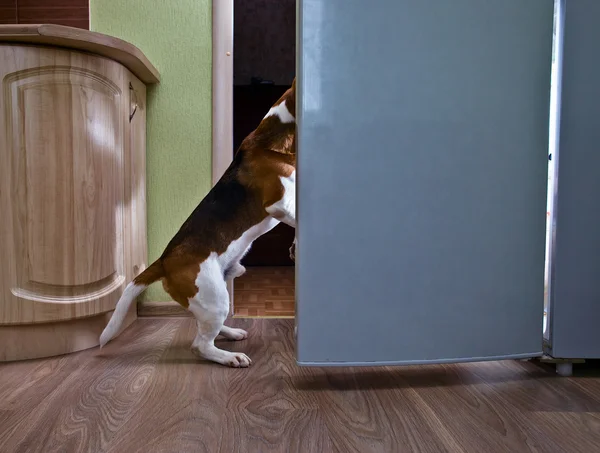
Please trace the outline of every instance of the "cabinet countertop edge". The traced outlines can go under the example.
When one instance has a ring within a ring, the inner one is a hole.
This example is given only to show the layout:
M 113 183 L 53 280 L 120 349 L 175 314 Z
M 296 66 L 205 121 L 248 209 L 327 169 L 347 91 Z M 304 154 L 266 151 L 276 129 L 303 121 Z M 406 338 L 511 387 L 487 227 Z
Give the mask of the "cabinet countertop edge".
M 122 64 L 142 81 L 147 84 L 154 84 L 160 82 L 160 74 L 140 49 L 130 43 L 115 37 L 92 31 L 66 26 L 50 24 L 11 24 L 9 25 L 0 25 L 0 43 L 16 43 L 49 45 L 88 52 L 112 59 Z

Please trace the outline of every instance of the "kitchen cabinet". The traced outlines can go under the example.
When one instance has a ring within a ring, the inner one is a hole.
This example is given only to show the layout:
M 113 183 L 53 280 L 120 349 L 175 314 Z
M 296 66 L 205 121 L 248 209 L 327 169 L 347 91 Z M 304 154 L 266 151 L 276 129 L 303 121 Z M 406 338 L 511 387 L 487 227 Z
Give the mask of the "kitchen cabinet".
M 145 179 L 146 85 L 159 82 L 158 72 L 138 48 L 121 40 L 97 33 L 54 25 L 0 25 L 0 129 L 0 251 L 0 361 L 17 360 L 68 353 L 96 346 L 98 338 L 127 283 L 147 265 Z M 125 327 L 137 317 L 134 305 Z

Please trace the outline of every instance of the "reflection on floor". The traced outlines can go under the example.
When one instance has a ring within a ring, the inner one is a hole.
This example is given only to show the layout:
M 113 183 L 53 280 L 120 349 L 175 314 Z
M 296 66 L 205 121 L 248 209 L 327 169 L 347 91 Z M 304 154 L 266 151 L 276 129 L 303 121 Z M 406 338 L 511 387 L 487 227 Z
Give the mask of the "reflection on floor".
M 295 313 L 295 268 L 291 266 L 282 266 L 280 267 L 248 267 L 246 274 L 234 280 L 234 313 L 236 317 L 260 317 L 293 318 Z

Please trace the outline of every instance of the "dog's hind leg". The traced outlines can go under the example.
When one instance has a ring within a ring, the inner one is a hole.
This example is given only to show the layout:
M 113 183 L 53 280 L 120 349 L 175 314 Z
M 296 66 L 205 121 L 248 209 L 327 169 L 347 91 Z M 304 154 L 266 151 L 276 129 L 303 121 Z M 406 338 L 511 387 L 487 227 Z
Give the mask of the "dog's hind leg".
M 227 339 L 237 341 L 245 339 L 248 337 L 248 332 L 242 329 L 238 328 L 233 328 L 223 325 L 220 331 L 220 335 L 221 335 Z
M 195 284 L 199 289 L 197 294 L 189 300 L 189 309 L 196 318 L 198 331 L 192 345 L 192 351 L 203 358 L 214 362 L 233 367 L 248 367 L 251 363 L 250 358 L 244 354 L 225 351 L 216 347 L 214 341 L 218 334 L 237 336 L 237 329 L 228 328 L 223 325 L 229 310 L 229 298 L 225 280 L 215 260 L 208 258 L 202 265 Z

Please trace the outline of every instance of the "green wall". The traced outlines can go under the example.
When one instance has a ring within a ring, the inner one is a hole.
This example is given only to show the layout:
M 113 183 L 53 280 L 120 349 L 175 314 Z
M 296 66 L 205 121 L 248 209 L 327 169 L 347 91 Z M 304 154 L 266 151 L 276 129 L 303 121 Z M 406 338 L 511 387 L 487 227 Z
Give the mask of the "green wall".
M 148 89 L 147 132 L 147 176 L 148 250 L 150 263 L 159 256 L 167 243 L 211 186 L 211 139 L 212 85 L 211 81 L 212 49 L 212 0 L 90 0 L 90 29 L 124 39 L 139 47 L 161 73 L 161 83 Z M 145 300 L 160 301 L 171 300 L 159 284 L 155 284 L 145 294 Z

